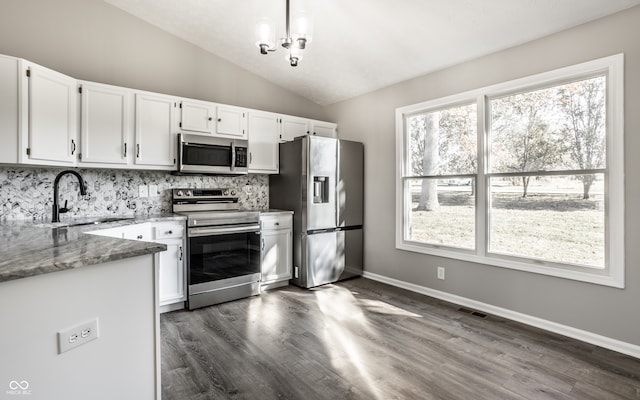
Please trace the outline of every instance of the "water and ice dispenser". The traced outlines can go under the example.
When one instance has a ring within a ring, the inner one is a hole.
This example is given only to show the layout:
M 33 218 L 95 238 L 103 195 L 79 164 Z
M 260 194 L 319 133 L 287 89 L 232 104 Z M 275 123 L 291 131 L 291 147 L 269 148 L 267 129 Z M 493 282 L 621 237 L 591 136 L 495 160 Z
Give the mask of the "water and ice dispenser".
M 329 203 L 329 176 L 313 176 L 313 203 Z

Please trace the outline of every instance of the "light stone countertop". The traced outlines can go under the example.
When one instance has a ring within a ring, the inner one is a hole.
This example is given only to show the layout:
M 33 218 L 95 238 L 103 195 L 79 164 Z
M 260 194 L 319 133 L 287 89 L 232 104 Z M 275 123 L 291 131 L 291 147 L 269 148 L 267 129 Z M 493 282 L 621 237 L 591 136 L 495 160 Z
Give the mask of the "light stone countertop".
M 261 215 L 280 214 L 293 214 L 293 211 L 284 210 L 276 209 L 268 209 L 264 210 L 259 210 Z
M 87 234 L 85 232 L 140 223 L 179 220 L 185 220 L 184 216 L 169 214 L 134 218 L 122 221 L 75 226 L 66 225 L 89 221 L 89 219 L 66 221 L 62 223 L 35 223 L 31 221 L 8 221 L 0 223 L 0 282 L 29 277 L 59 271 L 71 269 L 159 252 L 166 250 L 166 244 L 120 239 Z

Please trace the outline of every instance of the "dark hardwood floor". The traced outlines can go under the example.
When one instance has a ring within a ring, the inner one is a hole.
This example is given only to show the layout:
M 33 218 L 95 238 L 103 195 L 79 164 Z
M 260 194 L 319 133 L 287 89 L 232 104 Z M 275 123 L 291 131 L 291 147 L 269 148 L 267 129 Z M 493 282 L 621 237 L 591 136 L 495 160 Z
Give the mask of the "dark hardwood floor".
M 458 306 L 366 279 L 360 278 L 305 291 L 292 286 L 265 292 L 260 296 L 192 311 L 180 311 L 164 314 L 161 319 L 162 351 L 162 398 L 166 400 L 211 399 L 495 399 L 640 399 L 640 360 L 494 316 L 483 317 L 460 311 Z

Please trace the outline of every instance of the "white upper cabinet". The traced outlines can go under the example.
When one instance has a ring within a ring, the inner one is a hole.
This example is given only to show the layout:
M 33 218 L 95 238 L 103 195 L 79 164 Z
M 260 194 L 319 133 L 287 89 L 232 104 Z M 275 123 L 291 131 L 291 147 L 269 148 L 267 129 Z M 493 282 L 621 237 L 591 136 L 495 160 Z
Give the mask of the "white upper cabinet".
M 22 115 L 26 117 L 26 127 L 22 127 L 21 156 L 21 162 L 29 164 L 64 165 L 75 165 L 78 149 L 77 138 L 77 81 L 73 78 L 29 62 L 24 61 L 22 65 L 23 80 L 22 89 L 23 99 L 26 98 L 27 105 L 22 111 Z
M 6 56 L 0 56 L 0 140 L 2 144 L 0 147 L 0 163 L 15 164 L 18 162 L 19 116 L 19 82 L 20 64 L 19 59 Z
M 278 157 L 279 117 L 275 114 L 263 112 L 257 112 L 251 111 L 249 114 L 249 160 L 248 171 L 251 173 L 278 173 Z
M 78 80 L 22 59 L 0 55 L 0 164 L 26 164 L 60 166 L 78 166 L 104 168 L 124 168 L 167 171 L 176 169 L 177 133 L 184 131 L 231 139 L 249 140 L 249 173 L 278 173 L 278 143 L 311 134 L 336 138 L 336 124 L 192 99 L 183 99 L 173 96 Z
M 79 156 L 81 163 L 127 165 L 132 142 L 131 111 L 131 93 L 130 89 L 88 82 L 80 82 L 81 125 L 80 134 L 80 141 L 81 151 Z
M 216 111 L 217 109 L 216 118 L 216 136 L 226 137 L 240 139 L 247 139 L 247 110 L 239 107 L 217 105 Z
M 138 92 L 134 95 L 136 100 L 135 121 L 135 138 L 134 159 L 136 165 L 152 167 L 154 169 L 163 169 L 174 168 L 176 163 L 175 152 L 177 141 L 176 135 L 178 131 L 177 114 L 179 100 L 174 97 L 159 94 Z
M 321 121 L 312 120 L 310 123 L 310 134 L 319 136 L 337 138 L 337 124 Z
M 180 127 L 182 130 L 213 134 L 216 128 L 216 104 L 194 100 L 185 100 L 181 102 L 181 118 Z
M 279 117 L 280 126 L 280 130 L 279 141 L 291 141 L 296 137 L 308 135 L 309 131 L 309 120 L 302 118 L 290 116 L 283 116 L 285 115 Z

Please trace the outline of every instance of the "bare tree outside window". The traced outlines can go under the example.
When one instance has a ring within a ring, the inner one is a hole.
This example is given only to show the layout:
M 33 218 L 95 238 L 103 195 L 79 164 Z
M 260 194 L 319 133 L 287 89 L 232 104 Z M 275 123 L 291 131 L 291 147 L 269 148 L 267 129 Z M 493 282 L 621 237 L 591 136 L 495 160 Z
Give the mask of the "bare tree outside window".
M 398 164 L 396 214 L 396 248 L 403 250 L 527 271 L 617 287 L 624 287 L 625 253 L 624 249 L 625 201 L 624 156 L 624 54 L 617 54 L 595 60 L 397 108 L 396 115 Z
M 456 247 L 471 248 L 475 247 L 475 179 L 455 177 L 458 175 L 475 174 L 477 169 L 477 112 L 475 103 L 418 114 L 407 118 L 406 123 L 410 134 L 409 149 L 411 175 L 418 178 L 409 181 L 411 204 L 411 213 L 410 236 L 414 240 L 428 243 L 450 245 Z
M 489 186 L 491 197 L 489 218 L 490 234 L 489 250 L 493 252 L 562 263 L 604 267 L 605 252 L 604 175 L 606 147 L 605 110 L 605 97 L 606 76 L 598 77 L 556 85 L 552 87 L 518 93 L 490 100 L 491 125 L 489 158 L 491 177 Z M 515 199 L 514 190 L 520 190 L 520 200 Z M 591 192 L 596 187 L 596 196 Z
M 606 81 L 605 76 L 563 85 L 559 88 L 557 101 L 560 111 L 564 117 L 561 129 L 566 142 L 570 157 L 577 169 L 593 170 L 605 167 L 606 134 L 605 125 L 606 120 L 605 97 L 605 87 Z M 590 199 L 590 190 L 596 178 L 596 174 L 588 174 L 577 177 L 583 184 L 583 199 Z

